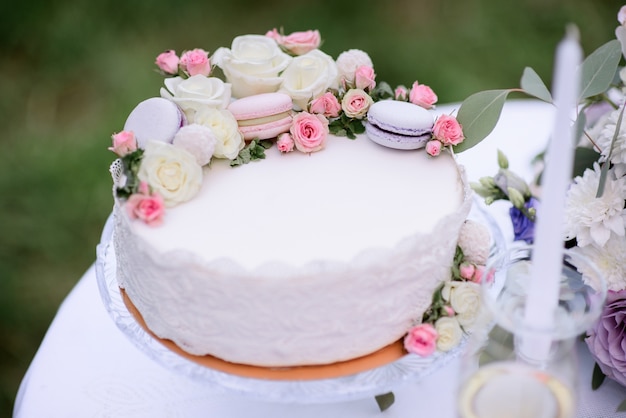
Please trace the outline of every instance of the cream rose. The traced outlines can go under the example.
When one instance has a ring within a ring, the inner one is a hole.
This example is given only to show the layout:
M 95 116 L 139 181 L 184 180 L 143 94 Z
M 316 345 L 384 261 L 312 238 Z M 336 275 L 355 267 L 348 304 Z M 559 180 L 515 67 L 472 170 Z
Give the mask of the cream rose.
M 456 313 L 456 318 L 461 326 L 466 327 L 471 327 L 481 314 L 481 298 L 480 285 L 472 282 L 449 281 L 444 286 L 442 293 L 443 298 L 448 301 Z
M 459 344 L 463 335 L 463 332 L 459 323 L 455 317 L 440 317 L 435 324 L 435 328 L 438 334 L 437 345 L 437 349 L 445 352 L 451 350 Z
M 223 158 L 232 160 L 236 158 L 239 152 L 245 145 L 242 134 L 239 132 L 237 121 L 233 115 L 227 110 L 211 108 L 206 108 L 196 113 L 195 123 L 202 125 L 211 129 L 216 140 L 213 156 L 217 158 Z
M 363 119 L 366 115 L 370 107 L 373 103 L 373 99 L 362 89 L 350 89 L 345 94 L 341 102 L 341 106 L 345 114 L 350 118 Z
M 334 60 L 328 55 L 318 49 L 316 49 L 305 54 L 293 58 L 288 66 L 282 74 L 283 80 L 279 90 L 291 96 L 294 104 L 303 110 L 307 108 L 308 102 L 321 96 L 330 88 L 337 88 L 337 68 Z
M 139 179 L 149 184 L 155 192 L 159 193 L 163 198 L 166 207 L 170 207 L 189 200 L 195 196 L 199 190 L 202 183 L 202 168 L 196 161 L 195 157 L 185 150 L 160 141 L 147 141 L 138 174 Z
M 233 41 L 230 48 L 218 48 L 210 60 L 222 69 L 228 81 L 232 86 L 233 96 L 239 98 L 261 93 L 274 92 L 278 89 L 282 81 L 280 74 L 287 66 L 292 58 L 281 50 L 275 40 L 263 35 L 247 35 L 236 37 Z
M 185 79 L 180 77 L 168 78 L 164 82 L 166 87 L 161 89 L 161 96 L 174 102 L 184 111 L 185 115 L 190 123 L 194 122 L 195 113 L 207 107 L 220 108 L 226 108 L 230 101 L 231 95 L 231 86 L 218 78 L 199 75 L 195 75 Z

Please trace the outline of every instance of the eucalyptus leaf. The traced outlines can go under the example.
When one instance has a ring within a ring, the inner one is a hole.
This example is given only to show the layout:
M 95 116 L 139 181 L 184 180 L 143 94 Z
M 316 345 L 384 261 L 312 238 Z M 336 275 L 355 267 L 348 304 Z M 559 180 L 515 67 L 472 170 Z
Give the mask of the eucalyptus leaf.
M 572 177 L 582 176 L 585 170 L 593 167 L 593 163 L 598 160 L 598 153 L 594 150 L 590 148 L 584 147 L 576 147 L 575 152 L 573 170 Z
M 393 392 L 391 392 L 384 394 L 375 396 L 375 399 L 381 412 L 385 411 L 386 410 L 390 407 L 392 406 L 395 401 L 395 396 Z
M 463 101 L 457 115 L 457 120 L 462 126 L 465 140 L 458 145 L 454 146 L 454 151 L 458 153 L 462 152 L 476 145 L 486 137 L 495 128 L 508 95 L 512 90 L 506 89 L 504 90 L 489 90 L 476 93 L 470 96 Z
M 605 92 L 609 87 L 613 80 L 622 55 L 620 42 L 616 39 L 608 42 L 597 49 L 584 60 L 582 66 L 580 101 Z
M 524 71 L 522 76 L 520 85 L 524 92 L 539 99 L 549 103 L 553 103 L 553 100 L 550 92 L 538 74 L 530 67 L 526 67 Z
M 600 198 L 603 194 L 604 189 L 612 155 L 614 145 L 618 137 L 621 127 L 624 111 L 626 109 L 626 105 L 623 105 L 616 123 L 615 131 L 610 145 L 609 152 L 606 158 L 606 161 L 603 165 L 601 171 L 598 188 L 597 192 L 596 197 Z
M 626 398 L 625 400 L 621 402 L 618 406 L 616 410 L 616 412 L 626 412 Z

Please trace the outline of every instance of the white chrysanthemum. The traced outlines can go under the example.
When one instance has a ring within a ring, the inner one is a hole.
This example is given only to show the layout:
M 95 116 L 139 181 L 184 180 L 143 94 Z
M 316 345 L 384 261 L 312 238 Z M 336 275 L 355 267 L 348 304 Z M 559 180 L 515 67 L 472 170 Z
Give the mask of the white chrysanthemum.
M 603 161 L 607 160 L 610 153 L 611 157 L 610 161 L 615 164 L 626 163 L 626 119 L 622 121 L 611 152 L 611 146 L 617 127 L 617 123 L 622 109 L 612 111 L 604 123 L 603 127 L 596 138 L 596 143 L 600 148 Z
M 200 166 L 203 166 L 209 163 L 214 152 L 216 143 L 216 138 L 211 129 L 205 126 L 197 124 L 191 124 L 183 127 L 178 131 L 173 140 L 173 145 L 186 150 L 193 155 Z
M 583 247 L 575 247 L 572 251 L 579 253 L 594 264 L 605 280 L 608 290 L 617 291 L 622 290 L 626 288 L 626 239 L 623 237 L 613 236 L 601 247 L 594 245 L 590 245 Z M 577 266 L 590 286 L 597 289 L 595 274 L 588 266 L 583 265 Z
M 467 219 L 461 227 L 458 243 L 462 250 L 466 261 L 479 265 L 486 265 L 489 254 L 490 234 L 487 228 L 483 224 Z
M 624 237 L 625 218 L 624 201 L 626 197 L 626 178 L 615 178 L 612 169 L 608 173 L 602 197 L 596 198 L 600 175 L 600 165 L 594 162 L 594 170 L 586 169 L 582 177 L 578 176 L 574 179 L 574 183 L 567 192 L 565 216 L 565 229 L 566 239 L 576 238 L 578 246 L 583 247 L 592 243 L 602 246 L 608 241 L 612 233 L 620 237 Z
M 351 49 L 341 53 L 337 58 L 336 63 L 339 73 L 339 78 L 345 80 L 350 84 L 354 83 L 356 69 L 361 66 L 368 66 L 373 68 L 373 62 L 367 53 L 358 49 Z

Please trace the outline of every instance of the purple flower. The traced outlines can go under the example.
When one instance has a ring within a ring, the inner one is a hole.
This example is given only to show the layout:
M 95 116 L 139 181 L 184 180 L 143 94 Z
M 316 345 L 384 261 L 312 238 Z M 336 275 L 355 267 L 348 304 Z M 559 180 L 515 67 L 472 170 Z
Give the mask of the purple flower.
M 514 240 L 522 240 L 529 244 L 533 244 L 534 236 L 535 222 L 531 220 L 519 209 L 515 207 L 511 207 L 509 212 L 514 231 Z M 539 201 L 532 196 L 523 206 L 527 209 L 533 208 L 538 209 Z
M 604 309 L 599 320 L 589 332 L 585 340 L 590 351 L 603 373 L 608 377 L 616 381 L 622 385 L 626 386 L 626 290 L 617 291 L 609 291 Z

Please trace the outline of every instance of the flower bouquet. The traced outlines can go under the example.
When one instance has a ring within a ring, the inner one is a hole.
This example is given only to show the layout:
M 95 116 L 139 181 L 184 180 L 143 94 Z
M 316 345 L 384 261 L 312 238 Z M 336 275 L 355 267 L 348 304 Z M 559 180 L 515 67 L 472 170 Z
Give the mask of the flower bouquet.
M 590 259 L 604 276 L 608 291 L 607 301 L 600 318 L 585 336 L 585 341 L 596 363 L 592 384 L 594 389 L 600 386 L 606 376 L 626 387 L 626 123 L 623 119 L 626 102 L 626 68 L 620 68 L 620 62 L 626 55 L 626 5 L 618 12 L 617 38 L 601 46 L 585 59 L 580 70 L 582 82 L 575 123 L 577 141 L 572 182 L 567 192 L 564 225 L 564 245 Z M 471 186 L 489 204 L 496 200 L 507 200 L 511 202 L 510 214 L 514 232 L 514 239 L 532 243 L 535 217 L 540 203 L 542 155 L 536 159 L 540 174 L 531 186 L 509 170 L 506 157 L 500 152 L 498 158 L 499 170 L 495 176 L 482 178 Z M 499 90 L 479 93 L 467 100 L 480 100 L 484 102 L 487 116 L 476 120 L 477 124 L 485 123 L 489 129 L 497 119 L 508 94 L 512 92 L 521 92 L 547 102 L 552 103 L 551 94 L 534 70 L 526 68 L 521 80 L 521 89 Z M 626 412 L 626 400 L 617 408 Z

